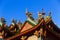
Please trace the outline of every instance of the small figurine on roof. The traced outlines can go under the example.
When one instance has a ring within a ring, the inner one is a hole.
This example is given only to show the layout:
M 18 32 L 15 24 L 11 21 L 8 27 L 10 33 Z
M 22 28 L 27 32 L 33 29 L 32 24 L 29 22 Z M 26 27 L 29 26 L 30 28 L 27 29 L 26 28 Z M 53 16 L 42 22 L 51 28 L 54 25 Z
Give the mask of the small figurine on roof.
M 29 16 L 30 19 L 33 20 L 35 19 L 32 17 L 32 13 L 30 13 Z
M 34 20 L 34 17 L 33 19 L 32 14 L 33 13 L 29 12 L 28 11 L 26 8 L 26 13 L 27 17 L 31 19 L 32 20 Z
M 11 34 L 16 35 L 14 34 L 19 33 L 16 31 L 20 29 L 18 27 L 15 20 L 13 18 L 12 20 L 12 24 L 10 26 L 10 30 Z
M 51 19 L 51 12 L 49 12 L 49 15 Z
M 42 16 L 41 12 L 38 12 L 38 19 L 39 21 L 42 17 Z
M 14 19 L 12 19 L 12 24 L 10 26 L 10 31 L 13 33 L 17 32 L 16 31 L 16 25 L 15 27 L 16 23 Z
M 12 20 L 12 25 L 15 25 L 16 23 L 16 22 L 13 18 Z
M 7 28 L 4 26 L 6 24 L 5 22 L 6 22 L 4 18 L 0 18 L 0 37 L 2 39 L 5 38 L 7 34 L 7 31 L 8 31 Z M 7 30 L 7 31 L 6 30 Z
M 47 17 L 46 15 L 46 21 L 49 19 L 51 19 L 51 11 Z
M 42 17 L 43 19 L 45 15 L 44 10 L 42 7 Z
M 20 29 L 21 29 L 22 23 L 21 24 L 20 19 L 17 24 L 19 28 Z
M 5 22 L 6 22 L 4 18 L 0 18 L 0 24 L 1 26 L 5 24 Z
M 38 17 L 35 22 L 38 24 L 40 21 L 42 17 L 42 16 L 41 12 L 38 12 Z

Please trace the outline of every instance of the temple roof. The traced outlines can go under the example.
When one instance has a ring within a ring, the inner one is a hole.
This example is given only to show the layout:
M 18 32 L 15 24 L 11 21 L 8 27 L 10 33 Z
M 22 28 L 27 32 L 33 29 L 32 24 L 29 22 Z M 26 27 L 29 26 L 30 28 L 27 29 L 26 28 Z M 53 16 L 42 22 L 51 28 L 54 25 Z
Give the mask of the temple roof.
M 49 31 L 51 33 L 51 35 L 54 35 L 56 37 L 60 38 L 60 29 L 57 27 L 57 25 L 54 24 L 54 22 L 52 21 L 52 18 L 51 18 L 51 11 L 48 16 L 45 16 L 45 14 L 44 11 L 42 10 L 43 11 L 38 13 L 38 16 L 37 19 L 35 21 L 34 18 L 32 17 L 32 13 L 31 12 L 26 11 L 26 16 L 27 16 L 27 18 L 26 21 L 23 24 L 19 20 L 17 23 L 13 18 L 12 22 L 14 25 L 11 25 L 9 27 L 7 27 L 7 30 L 5 26 L 5 25 L 8 26 L 8 25 L 6 25 L 6 23 L 5 23 L 5 19 L 3 18 L 0 20 L 0 25 L 2 25 L 1 27 L 4 28 L 6 30 L 6 32 L 9 31 L 8 33 L 11 33 L 12 34 L 13 33 L 13 35 L 8 37 L 8 38 L 6 37 L 7 39 L 14 39 L 14 38 L 21 37 L 22 35 L 26 35 L 29 34 L 30 32 L 34 32 L 35 30 L 39 30 L 39 28 L 41 28 L 41 25 L 43 29 Z M 16 34 L 16 32 L 18 33 Z M 22 25 L 20 26 L 20 25 Z M 11 32 L 11 31 L 13 31 Z M 2 24 L 3 24 L 3 25 Z M 42 25 L 43 25 L 43 26 Z M 11 29 L 11 30 L 10 30 Z M 18 31 L 17 30 L 18 30 Z M 8 36 L 8 35 L 7 36 Z

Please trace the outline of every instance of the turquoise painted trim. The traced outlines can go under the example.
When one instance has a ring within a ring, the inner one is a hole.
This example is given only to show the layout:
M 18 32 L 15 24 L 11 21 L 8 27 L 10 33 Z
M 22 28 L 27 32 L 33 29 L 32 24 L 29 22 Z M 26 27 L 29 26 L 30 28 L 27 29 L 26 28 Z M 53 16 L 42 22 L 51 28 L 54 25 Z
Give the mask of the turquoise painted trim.
M 32 23 L 32 24 L 37 25 L 37 23 L 33 21 L 29 18 L 27 20 Z

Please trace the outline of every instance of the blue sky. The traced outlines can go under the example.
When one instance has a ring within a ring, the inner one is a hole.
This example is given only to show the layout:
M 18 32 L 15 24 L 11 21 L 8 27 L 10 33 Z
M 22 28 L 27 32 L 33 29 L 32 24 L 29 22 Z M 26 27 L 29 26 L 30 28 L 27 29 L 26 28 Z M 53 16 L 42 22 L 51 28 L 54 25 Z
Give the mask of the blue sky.
M 33 13 L 33 17 L 36 19 L 38 15 L 38 13 L 36 12 L 41 11 L 39 12 L 43 11 L 41 10 L 43 7 L 46 14 L 47 16 L 50 10 L 52 13 L 52 19 L 55 24 L 60 28 L 60 22 L 59 24 L 60 20 L 60 14 L 59 16 L 60 12 L 60 0 L 0 0 L 0 17 L 2 17 L 6 19 L 8 25 L 11 24 L 11 19 L 13 18 L 18 21 L 19 19 L 23 24 L 27 18 L 25 12 L 26 12 L 26 8 L 28 8 L 28 11 Z

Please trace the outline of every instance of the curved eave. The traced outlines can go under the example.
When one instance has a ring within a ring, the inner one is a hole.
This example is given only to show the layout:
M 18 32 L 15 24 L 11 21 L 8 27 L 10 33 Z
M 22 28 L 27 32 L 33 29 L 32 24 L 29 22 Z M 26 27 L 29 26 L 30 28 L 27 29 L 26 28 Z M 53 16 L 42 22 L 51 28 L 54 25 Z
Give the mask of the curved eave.
M 51 21 L 54 28 L 55 28 L 56 32 L 60 33 L 60 29 L 56 26 L 58 25 L 55 25 L 53 21 Z
M 50 23 L 52 20 L 53 19 L 48 19 L 46 22 L 46 24 Z
M 46 24 L 52 23 L 51 24 L 55 30 L 59 33 L 60 33 L 60 29 L 56 26 L 58 25 L 55 25 L 53 21 L 51 20 L 53 19 L 48 19 L 50 20 L 46 21 Z
M 60 39 L 60 36 L 59 36 L 55 33 L 52 31 L 50 31 L 52 30 L 48 28 L 47 25 L 49 23 L 53 21 L 50 19 L 46 22 L 45 23 L 44 19 L 41 19 L 40 23 L 33 28 L 29 29 L 24 32 L 22 32 L 18 34 L 7 39 L 8 40 L 12 40 L 16 38 L 21 37 L 21 36 L 26 34 L 34 30 L 36 30 L 44 21 L 44 23 L 46 30 L 48 30 L 52 35 L 52 36 L 57 38 Z M 26 22 L 25 22 L 23 26 L 21 27 L 23 28 Z M 54 25 L 53 22 L 52 24 Z M 55 24 L 55 26 L 56 26 L 56 25 Z
M 60 32 L 60 31 L 59 31 L 60 29 L 59 30 L 58 27 L 53 23 L 54 22 L 50 19 L 46 22 L 44 22 L 46 30 L 48 30 L 52 35 L 53 36 L 59 39 L 60 39 L 60 36 L 55 33 L 52 31 L 50 31 L 52 30 L 48 28 L 46 24 L 50 23 L 51 22 L 54 26 L 52 27 L 56 28 L 57 32 L 58 31 Z
M 52 31 L 46 26 L 45 29 L 46 27 L 46 31 L 47 29 L 50 33 L 50 35 L 57 39 L 60 39 L 60 36 L 55 33 Z
M 25 32 L 21 32 L 21 33 L 11 37 L 6 40 L 13 40 L 15 38 L 20 37 L 25 34 L 30 32 L 38 28 L 44 20 L 45 19 L 41 19 L 40 23 L 37 25 L 36 26 L 36 27 L 29 29 L 26 31 Z M 24 22 L 24 24 L 23 27 L 25 24 Z

